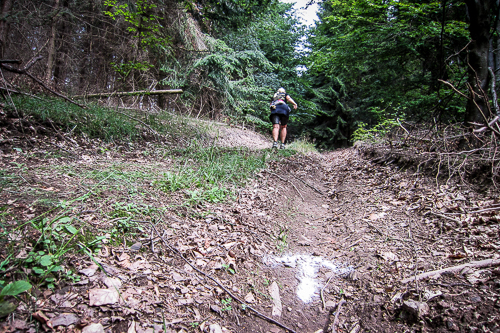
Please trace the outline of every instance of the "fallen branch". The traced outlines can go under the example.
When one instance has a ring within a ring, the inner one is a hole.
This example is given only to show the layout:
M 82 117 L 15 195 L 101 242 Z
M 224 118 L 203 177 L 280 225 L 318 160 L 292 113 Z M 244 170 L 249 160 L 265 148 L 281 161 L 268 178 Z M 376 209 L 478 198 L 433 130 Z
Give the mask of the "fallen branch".
M 465 268 L 482 268 L 487 267 L 500 266 L 500 259 L 486 259 L 488 260 L 476 261 L 456 266 L 449 267 L 438 270 L 422 273 L 418 275 L 405 279 L 401 281 L 403 284 L 407 284 L 409 282 L 416 281 L 440 275 L 445 272 L 457 272 L 462 270 Z
M 444 218 L 454 222 L 458 224 L 459 225 L 460 225 L 460 221 L 445 215 L 439 214 L 431 211 L 430 213 L 436 216 Z
M 302 201 L 306 201 L 305 200 L 300 192 L 296 187 L 291 181 L 280 176 L 267 170 L 263 170 L 266 172 L 277 177 L 282 180 L 286 182 L 289 182 L 297 192 L 302 199 Z
M 341 309 L 342 305 L 346 303 L 346 302 L 347 301 L 343 300 L 339 302 L 337 306 L 337 309 L 334 321 L 332 325 L 332 333 L 336 333 L 337 332 L 337 328 L 336 327 L 338 323 L 338 319 Z
M 487 208 L 475 211 L 471 211 L 466 214 L 475 214 L 485 212 L 491 211 L 500 210 L 500 207 L 490 207 L 492 208 Z
M 6 69 L 6 70 L 17 74 L 26 75 L 39 84 L 45 89 L 57 96 L 62 98 L 73 104 L 85 109 L 87 107 L 85 106 L 75 102 L 69 98 L 55 91 L 48 87 L 47 86 L 43 81 L 34 76 L 28 72 L 29 68 L 33 66 L 36 62 L 43 58 L 42 56 L 38 56 L 30 61 L 25 67 L 21 69 L 17 69 L 10 66 L 4 64 L 0 62 L 0 68 Z
M 293 177 L 297 179 L 315 191 L 322 195 L 325 195 L 322 191 L 318 189 L 306 182 L 302 179 L 296 176 Z
M 438 81 L 446 85 L 447 85 L 452 88 L 453 92 L 454 91 L 461 96 L 467 99 L 470 99 L 470 97 L 466 95 L 454 87 L 450 82 L 442 80 L 443 79 L 438 79 Z
M 84 98 L 107 97 L 113 97 L 126 96 L 145 95 L 149 95 L 172 94 L 179 94 L 183 93 L 183 89 L 174 89 L 170 90 L 158 90 L 152 91 L 146 90 L 127 92 L 117 92 L 103 93 L 99 93 L 83 95 L 77 95 L 73 97 L 77 98 Z
M 11 59 L 0 59 L 0 63 L 12 63 L 21 64 L 22 62 L 21 60 Z
M 253 311 L 255 314 L 264 319 L 279 326 L 280 327 L 292 333 L 297 333 L 291 329 L 277 321 L 261 313 L 240 299 L 232 293 L 223 285 L 216 279 L 204 272 L 199 269 L 183 256 L 179 251 L 168 244 L 165 240 L 160 234 L 153 223 L 149 222 L 156 233 L 160 238 L 165 246 L 171 251 L 176 254 L 198 273 L 211 280 L 215 283 L 229 295 L 233 299 L 237 301 L 242 304 L 244 308 Z
M 320 292 L 320 294 L 323 306 L 323 309 L 326 309 L 326 304 L 325 302 L 323 293 L 325 288 L 327 287 L 330 281 L 334 275 L 333 272 L 331 275 L 324 286 L 323 287 Z

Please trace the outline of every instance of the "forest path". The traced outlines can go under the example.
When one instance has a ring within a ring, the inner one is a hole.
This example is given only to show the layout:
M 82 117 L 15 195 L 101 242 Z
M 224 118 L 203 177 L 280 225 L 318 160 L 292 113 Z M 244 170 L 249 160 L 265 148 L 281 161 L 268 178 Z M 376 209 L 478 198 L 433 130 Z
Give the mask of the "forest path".
M 14 321 L 1 324 L 2 331 L 33 330 L 39 322 L 47 329 L 59 326 L 71 331 L 94 323 L 107 332 L 229 332 L 285 332 L 283 328 L 257 316 L 234 299 L 242 300 L 266 316 L 297 332 L 312 333 L 331 326 L 335 313 L 330 310 L 343 301 L 336 326 L 338 332 L 470 331 L 475 327 L 487 332 L 499 330 L 500 270 L 489 267 L 442 275 L 434 280 L 403 284 L 402 280 L 417 274 L 478 260 L 500 258 L 498 201 L 459 185 L 436 185 L 435 179 L 393 166 L 378 165 L 364 158 L 359 149 L 352 148 L 319 154 L 299 154 L 271 161 L 239 190 L 235 199 L 217 203 L 187 204 L 188 196 L 184 191 L 168 192 L 154 185 L 166 171 L 176 172 L 175 163 L 153 146 L 103 147 L 47 140 L 23 153 L 13 151 L 0 155 L 0 168 L 4 175 L 20 175 L 2 178 L 0 201 L 5 203 L 4 225 L 12 240 L 13 257 L 24 259 L 34 243 L 30 236 L 38 237 L 46 220 L 35 216 L 46 216 L 51 225 L 72 222 L 77 229 L 86 228 L 80 242 L 86 242 L 99 235 L 107 239 L 91 259 L 87 254 L 75 251 L 65 255 L 61 263 L 74 283 L 67 279 L 57 280 L 53 290 L 42 287 L 33 291 L 33 302 L 18 307 Z M 213 136 L 214 143 L 227 137 L 226 147 L 252 145 L 256 149 L 269 148 L 272 141 L 253 131 L 219 125 L 224 129 Z M 17 221 L 30 221 L 21 234 L 15 228 Z M 48 235 L 53 241 L 64 240 L 61 226 L 56 234 Z M 270 156 L 278 151 L 269 149 L 263 151 Z M 471 209 L 481 214 L 464 214 Z M 23 274 L 33 274 L 28 266 Z M 9 253 L 0 252 L 3 261 Z
M 236 208 L 242 216 L 241 221 L 247 226 L 253 226 L 266 245 L 261 257 L 255 264 L 260 270 L 259 276 L 265 283 L 257 283 L 252 279 L 252 287 L 258 294 L 269 290 L 268 284 L 275 280 L 279 287 L 282 306 L 281 320 L 298 332 L 316 332 L 332 324 L 334 314 L 329 311 L 342 300 L 346 302 L 340 314 L 339 331 L 356 332 L 366 330 L 380 332 L 400 332 L 417 329 L 436 331 L 461 331 L 476 327 L 495 330 L 500 326 L 493 319 L 499 315 L 499 281 L 494 279 L 499 270 L 469 271 L 457 276 L 449 275 L 434 282 L 402 283 L 404 279 L 420 273 L 458 265 L 469 261 L 500 258 L 496 248 L 500 243 L 495 238 L 499 231 L 498 224 L 486 227 L 489 232 L 487 243 L 496 242 L 494 247 L 484 247 L 483 226 L 456 228 L 457 212 L 468 206 L 488 205 L 496 201 L 462 186 L 436 184 L 436 179 L 394 166 L 377 165 L 364 158 L 358 149 L 352 148 L 318 154 L 294 156 L 280 162 L 272 162 L 269 169 L 260 173 L 254 182 L 241 192 L 239 204 Z M 250 325 L 241 331 L 274 332 L 271 327 L 250 319 L 244 322 Z M 272 302 L 267 300 L 267 312 L 272 313 Z M 468 221 L 481 221 L 480 217 L 468 217 Z M 244 265 L 254 268 L 247 259 Z

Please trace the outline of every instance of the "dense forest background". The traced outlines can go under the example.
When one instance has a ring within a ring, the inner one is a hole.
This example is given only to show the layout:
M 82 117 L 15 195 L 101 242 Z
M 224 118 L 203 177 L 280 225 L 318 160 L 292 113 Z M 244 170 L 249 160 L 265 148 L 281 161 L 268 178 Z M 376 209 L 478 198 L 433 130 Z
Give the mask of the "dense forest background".
M 44 82 L 48 87 L 71 97 L 107 92 L 147 90 L 182 89 L 182 95 L 168 95 L 109 98 L 100 102 L 142 107 L 152 112 L 165 111 L 249 124 L 263 130 L 270 129 L 268 104 L 273 91 L 284 86 L 300 107 L 292 116 L 290 126 L 291 136 L 312 139 L 320 147 L 347 146 L 364 133 L 403 122 L 412 123 L 483 125 L 496 132 L 496 84 L 500 62 L 499 0 L 472 1 L 319 0 L 320 10 L 317 24 L 310 29 L 300 23 L 291 5 L 274 0 L 202 0 L 198 1 L 152 0 L 2 0 L 0 8 L 0 55 L 2 59 L 21 59 L 22 65 L 31 64 L 30 74 Z M 1 90 L 42 92 L 41 86 L 28 77 L 3 70 Z

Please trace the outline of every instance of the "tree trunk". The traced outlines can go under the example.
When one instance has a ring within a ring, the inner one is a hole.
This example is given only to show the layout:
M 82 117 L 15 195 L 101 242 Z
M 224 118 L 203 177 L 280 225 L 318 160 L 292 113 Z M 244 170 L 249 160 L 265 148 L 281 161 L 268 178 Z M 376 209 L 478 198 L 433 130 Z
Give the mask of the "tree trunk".
M 472 92 L 466 106 L 465 123 L 477 122 L 482 123 L 491 116 L 488 106 L 488 97 L 487 93 L 489 77 L 488 70 L 489 46 L 492 12 L 495 0 L 465 0 L 470 21 L 469 28 L 470 36 L 472 40 L 469 51 L 468 83 L 471 88 Z
M 69 52 L 68 47 L 68 41 L 66 40 L 71 34 L 69 20 L 70 22 L 70 18 L 67 12 L 69 12 L 69 0 L 63 0 L 62 3 L 63 12 L 66 14 L 62 14 L 62 18 L 61 22 L 58 26 L 57 30 L 57 34 L 58 44 L 56 44 L 55 57 L 55 62 L 53 75 L 54 79 L 54 85 L 56 86 L 65 84 L 67 77 L 68 55 Z M 72 85 L 73 81 L 69 84 Z
M 8 17 L 12 8 L 12 0 L 3 0 L 0 9 L 0 56 L 2 59 L 5 55 L 5 51 L 7 48 L 7 42 L 9 30 L 10 23 Z
M 54 10 L 52 14 L 52 20 L 51 29 L 49 37 L 48 49 L 47 62 L 47 67 L 45 76 L 45 80 L 48 85 L 50 85 L 52 78 L 53 69 L 55 60 L 55 54 L 56 50 L 55 45 L 57 26 L 57 12 L 59 8 L 59 0 L 55 0 Z

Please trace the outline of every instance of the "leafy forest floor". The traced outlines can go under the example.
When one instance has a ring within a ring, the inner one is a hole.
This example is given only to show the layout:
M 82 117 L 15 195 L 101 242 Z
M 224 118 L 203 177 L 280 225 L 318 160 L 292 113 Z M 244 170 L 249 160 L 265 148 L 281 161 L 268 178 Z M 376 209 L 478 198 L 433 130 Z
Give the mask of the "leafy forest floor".
M 218 135 L 212 135 L 214 146 L 201 150 L 210 155 L 241 151 L 240 159 L 249 159 L 256 153 L 265 164 L 244 181 L 228 190 L 216 185 L 203 192 L 183 186 L 189 164 L 198 157 L 196 149 L 179 164 L 186 151 L 151 143 L 115 145 L 81 138 L 65 138 L 55 132 L 40 136 L 27 136 L 10 128 L 16 119 L 4 120 L 0 159 L 1 279 L 6 281 L 29 280 L 34 288 L 14 298 L 3 299 L 20 305 L 0 323 L 0 332 L 51 330 L 95 332 L 286 332 L 376 332 L 500 332 L 500 258 L 499 199 L 450 181 L 446 184 L 402 166 L 376 164 L 365 157 L 362 147 L 306 154 L 269 150 L 269 139 L 251 131 L 222 125 Z M 418 275 L 445 268 L 454 268 L 423 277 Z

